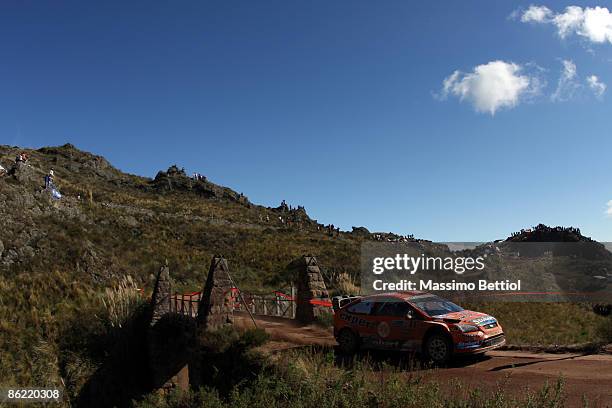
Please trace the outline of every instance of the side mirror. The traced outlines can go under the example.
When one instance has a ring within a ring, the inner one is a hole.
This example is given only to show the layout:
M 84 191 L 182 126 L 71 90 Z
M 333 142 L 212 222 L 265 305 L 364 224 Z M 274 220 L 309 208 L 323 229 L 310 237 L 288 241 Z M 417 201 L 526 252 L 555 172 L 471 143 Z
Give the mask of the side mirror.
M 407 312 L 406 317 L 408 319 L 413 319 L 414 317 L 413 311 L 411 310 Z

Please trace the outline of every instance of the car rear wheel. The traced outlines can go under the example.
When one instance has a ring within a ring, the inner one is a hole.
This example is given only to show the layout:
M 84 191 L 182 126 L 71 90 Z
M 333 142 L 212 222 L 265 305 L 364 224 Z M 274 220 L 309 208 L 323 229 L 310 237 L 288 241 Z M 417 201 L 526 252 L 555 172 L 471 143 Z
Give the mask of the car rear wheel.
M 352 331 L 348 329 L 343 329 L 338 335 L 337 339 L 339 346 L 340 352 L 347 354 L 354 354 L 358 350 L 359 346 L 359 339 Z
M 452 351 L 452 347 L 450 342 L 447 337 L 441 334 L 433 334 L 427 338 L 425 345 L 425 353 L 428 359 L 432 361 L 436 364 L 442 364 L 446 362 L 450 359 Z

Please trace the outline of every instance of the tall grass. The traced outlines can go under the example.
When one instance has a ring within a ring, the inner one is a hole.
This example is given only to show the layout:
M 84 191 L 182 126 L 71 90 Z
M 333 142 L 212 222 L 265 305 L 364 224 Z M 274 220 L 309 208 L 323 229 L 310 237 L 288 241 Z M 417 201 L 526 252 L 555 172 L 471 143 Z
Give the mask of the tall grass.
M 348 369 L 334 365 L 334 356 L 328 353 L 312 352 L 289 352 L 277 361 L 274 366 L 262 371 L 253 381 L 236 385 L 228 397 L 223 397 L 213 388 L 205 387 L 187 392 L 176 392 L 165 396 L 151 395 L 134 405 L 139 408 L 179 408 L 206 407 L 259 408 L 293 407 L 298 408 L 325 407 L 355 408 L 364 407 L 451 407 L 456 408 L 479 407 L 485 408 L 538 407 L 556 408 L 564 406 L 564 384 L 562 379 L 553 384 L 548 384 L 536 391 L 522 393 L 518 396 L 509 393 L 503 380 L 494 391 L 464 388 L 460 381 L 454 381 L 450 388 L 438 383 L 424 380 L 421 376 L 387 367 L 376 367 L 367 361 L 357 362 Z
M 612 343 L 612 314 L 602 320 L 597 328 L 597 334 L 602 341 L 608 343 Z
M 507 337 L 508 344 L 519 345 L 541 345 L 545 346 L 556 345 L 568 345 L 588 343 L 602 341 L 602 331 L 598 332 L 598 327 L 604 324 L 607 319 L 594 313 L 589 305 L 572 303 L 550 303 L 490 302 L 488 303 L 481 303 L 461 304 L 465 308 L 490 314 L 497 318 L 502 326 Z
M 346 272 L 341 272 L 336 274 L 332 274 L 330 278 L 331 280 L 330 285 L 332 290 L 336 293 L 342 295 L 356 295 L 360 294 L 360 288 L 358 284 L 358 280 L 356 276 L 352 276 Z
M 133 315 L 137 307 L 142 304 L 143 300 L 138 286 L 130 275 L 119 278 L 119 282 L 112 288 L 106 288 L 104 293 L 101 298 L 104 313 L 103 317 L 108 325 L 113 328 L 121 328 Z

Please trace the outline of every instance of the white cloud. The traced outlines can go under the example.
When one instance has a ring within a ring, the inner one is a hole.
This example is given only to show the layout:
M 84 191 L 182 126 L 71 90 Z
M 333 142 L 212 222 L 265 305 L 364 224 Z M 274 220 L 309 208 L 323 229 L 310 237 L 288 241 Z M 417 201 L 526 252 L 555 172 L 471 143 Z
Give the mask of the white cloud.
M 577 30 L 577 34 L 588 38 L 592 41 L 598 43 L 608 42 L 612 43 L 612 14 L 607 8 L 599 7 L 593 8 L 585 8 L 583 14 L 583 21 Z
M 563 13 L 555 14 L 545 6 L 537 6 L 531 5 L 521 16 L 521 22 L 548 23 L 553 24 L 557 29 L 558 34 L 562 39 L 574 33 L 595 43 L 602 43 L 607 42 L 612 43 L 612 14 L 606 7 L 590 7 L 568 6 Z
M 608 201 L 607 204 L 606 204 L 608 208 L 606 209 L 605 214 L 610 217 L 612 217 L 612 200 Z
M 549 21 L 553 23 L 557 27 L 558 33 L 561 38 L 564 38 L 568 35 L 580 29 L 580 27 L 583 23 L 584 17 L 584 13 L 582 8 L 577 6 L 570 6 L 566 8 L 565 12 L 555 15 L 553 19 Z
M 536 23 L 546 22 L 550 20 L 553 14 L 553 13 L 549 8 L 545 6 L 540 6 L 532 5 L 525 11 L 524 11 L 520 18 L 520 21 L 525 23 L 530 22 L 538 22 Z
M 607 86 L 605 83 L 601 82 L 599 78 L 595 75 L 590 75 L 592 76 L 587 77 L 587 82 L 589 86 L 589 87 L 593 92 L 597 98 L 602 98 L 607 88 Z M 612 203 L 612 200 L 611 202 L 608 204 Z
M 565 102 L 577 98 L 585 98 L 585 83 L 595 96 L 599 99 L 601 99 L 607 88 L 606 84 L 602 82 L 598 76 L 594 75 L 587 76 L 584 81 L 579 77 L 575 63 L 571 60 L 562 60 L 563 67 L 557 84 L 557 87 L 551 96 L 551 100 L 554 102 Z
M 576 64 L 570 60 L 562 60 L 563 67 L 555 92 L 551 95 L 551 99 L 556 102 L 560 102 L 567 101 L 573 98 L 575 93 L 580 87 L 580 86 L 576 79 L 577 75 Z
M 443 80 L 442 99 L 450 95 L 454 95 L 462 101 L 468 100 L 477 112 L 494 114 L 498 110 L 502 108 L 513 108 L 526 98 L 539 92 L 542 83 L 536 76 L 525 73 L 524 67 L 515 63 L 496 60 L 475 67 L 471 73 L 465 73 L 457 70 Z

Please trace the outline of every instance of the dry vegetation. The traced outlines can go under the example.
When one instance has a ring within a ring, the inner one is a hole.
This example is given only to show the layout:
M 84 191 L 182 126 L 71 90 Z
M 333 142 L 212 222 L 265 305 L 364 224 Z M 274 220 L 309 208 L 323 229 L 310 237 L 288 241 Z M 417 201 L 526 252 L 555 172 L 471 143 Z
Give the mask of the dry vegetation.
M 357 361 L 349 368 L 337 365 L 333 353 L 300 350 L 287 352 L 275 363 L 265 366 L 256 377 L 235 387 L 226 395 L 220 395 L 217 389 L 208 387 L 186 393 L 176 392 L 166 396 L 152 395 L 135 404 L 140 408 L 167 407 L 220 407 L 270 408 L 279 407 L 344 407 L 348 408 L 363 407 L 493 407 L 497 408 L 516 407 L 564 407 L 564 386 L 562 378 L 553 384 L 548 384 L 537 390 L 526 390 L 518 397 L 511 396 L 505 388 L 505 384 L 501 382 L 496 391 L 488 392 L 475 388 L 465 388 L 459 380 L 452 384 L 453 393 L 446 392 L 441 384 L 424 380 L 421 376 L 408 371 L 373 363 L 367 360 Z
M 594 314 L 589 304 L 561 303 L 522 303 L 518 302 L 510 303 L 491 303 L 462 304 L 463 307 L 491 314 L 499 320 L 507 335 L 508 343 L 512 345 L 540 345 L 545 346 L 582 344 L 601 341 L 606 342 L 610 340 L 600 335 L 600 328 L 608 325 L 611 319 Z
M 298 256 L 309 253 L 316 255 L 331 283 L 333 293 L 356 293 L 359 273 L 359 250 L 363 237 L 346 232 L 332 238 L 313 223 L 290 228 L 279 223 L 274 209 L 215 199 L 205 199 L 189 191 L 154 192 L 149 189 L 150 180 L 120 173 L 97 158 L 68 146 L 31 152 L 31 162 L 37 173 L 44 174 L 41 169 L 54 168 L 58 177 L 58 185 L 66 197 L 59 203 L 47 204 L 36 195 L 39 185 L 18 183 L 10 178 L 0 179 L 0 199 L 4 199 L 2 240 L 6 250 L 30 245 L 34 254 L 0 270 L 0 386 L 62 386 L 73 399 L 119 344 L 137 342 L 132 336 L 142 313 L 143 301 L 135 288 L 143 288 L 150 294 L 152 284 L 151 277 L 167 259 L 177 292 L 199 290 L 203 285 L 212 254 L 223 254 L 229 261 L 234 278 L 244 290 L 270 290 L 286 285 L 295 278 L 287 272 L 286 265 Z M 482 395 L 466 396 L 467 405 L 448 399 L 434 387 L 425 387 L 414 379 L 399 374 L 380 386 L 370 368 L 346 371 L 331 364 L 325 355 L 300 356 L 300 363 L 267 367 L 259 376 L 224 396 L 211 389 L 158 401 L 152 396 L 140 406 L 280 406 L 282 401 L 292 401 L 292 406 L 327 406 L 332 401 L 338 406 L 376 405 L 376 401 L 390 401 L 386 406 L 515 406 L 493 404 L 499 397 Z M 605 321 L 580 305 L 512 304 L 486 304 L 472 307 L 497 316 L 506 329 L 511 344 L 560 344 L 585 342 L 595 339 L 596 327 Z M 549 388 L 525 401 L 533 406 L 545 406 L 542 401 L 558 401 Z M 17 150 L 0 145 L 0 161 L 6 166 Z M 26 198 L 35 203 L 25 209 Z

